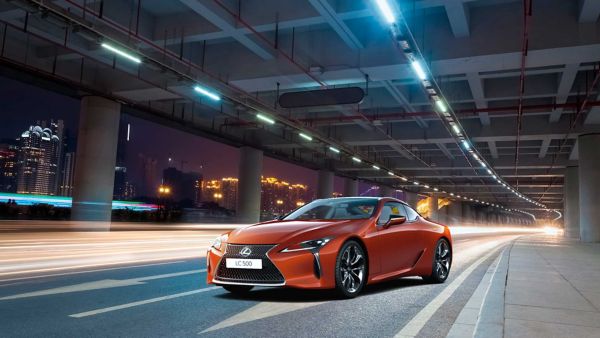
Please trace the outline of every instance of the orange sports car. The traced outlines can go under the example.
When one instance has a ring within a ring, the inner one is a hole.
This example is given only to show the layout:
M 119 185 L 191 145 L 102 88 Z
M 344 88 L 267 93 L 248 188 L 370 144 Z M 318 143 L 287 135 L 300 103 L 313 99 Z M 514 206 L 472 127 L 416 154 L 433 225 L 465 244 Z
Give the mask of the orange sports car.
M 405 276 L 420 276 L 429 282 L 442 283 L 447 279 L 452 261 L 452 239 L 448 227 L 426 220 L 404 202 L 393 198 L 347 197 L 315 200 L 276 220 L 243 227 L 219 236 L 213 243 L 207 254 L 207 282 L 222 286 L 230 292 L 239 293 L 247 292 L 255 286 L 336 289 L 343 297 L 356 297 L 365 285 Z

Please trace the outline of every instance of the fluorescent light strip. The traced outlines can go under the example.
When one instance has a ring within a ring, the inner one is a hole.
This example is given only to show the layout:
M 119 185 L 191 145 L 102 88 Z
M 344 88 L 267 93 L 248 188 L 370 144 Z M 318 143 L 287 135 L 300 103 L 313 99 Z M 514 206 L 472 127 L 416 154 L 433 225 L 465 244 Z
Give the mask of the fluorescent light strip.
M 409 180 L 405 177 L 400 177 L 401 180 L 405 182 L 406 182 Z
M 261 120 L 270 124 L 275 124 L 276 121 L 273 119 L 264 115 L 259 113 L 260 114 L 256 114 L 256 117 L 260 120 Z
M 372 168 L 378 170 L 380 170 L 380 167 L 376 165 L 372 165 Z
M 299 133 L 299 136 L 304 139 L 308 141 L 312 141 L 313 139 L 312 137 L 308 135 L 303 133 Z
M 446 105 L 443 100 L 439 99 L 435 101 L 436 105 L 438 108 L 442 113 L 446 113 L 448 109 Z M 456 126 L 455 124 L 454 126 Z
M 469 150 L 470 148 L 469 142 L 466 140 L 462 140 L 463 145 L 466 150 Z
M 220 96 L 200 86 L 195 86 L 194 89 L 197 92 L 215 101 L 219 101 L 221 100 Z
M 376 0 L 376 3 L 381 13 L 389 24 L 391 24 L 395 23 L 396 19 L 392 10 L 387 0 Z
M 143 61 L 139 58 L 122 50 L 111 45 L 106 43 L 102 43 L 101 46 L 106 49 L 114 53 L 138 64 L 142 62 Z
M 452 124 L 452 128 L 455 134 L 459 135 L 461 133 L 460 131 L 460 127 L 459 129 L 458 125 L 454 124 Z
M 414 60 L 416 61 L 412 61 L 411 65 L 413 68 L 419 79 L 424 80 L 428 79 L 427 78 L 426 74 L 418 60 Z
M 395 174 L 394 173 L 390 171 L 390 172 L 387 173 L 391 176 L 395 176 Z
M 340 153 L 340 150 L 334 147 L 330 146 L 329 145 L 329 150 L 335 153 Z
M 352 160 L 357 163 L 361 163 L 362 161 L 361 159 L 356 157 L 352 157 Z

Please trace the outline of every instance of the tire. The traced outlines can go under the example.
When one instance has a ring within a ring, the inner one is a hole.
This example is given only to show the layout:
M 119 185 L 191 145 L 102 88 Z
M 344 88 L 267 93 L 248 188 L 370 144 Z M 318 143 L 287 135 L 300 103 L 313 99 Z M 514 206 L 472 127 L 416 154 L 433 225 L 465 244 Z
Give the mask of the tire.
M 223 288 L 229 292 L 235 294 L 242 295 L 247 293 L 251 290 L 252 290 L 254 286 L 244 285 L 222 285 Z
M 432 266 L 432 270 L 431 275 L 427 276 L 422 276 L 424 280 L 429 283 L 444 283 L 448 276 L 451 268 L 452 260 L 452 251 L 449 243 L 446 239 L 442 238 L 437 241 L 434 252 Z
M 357 241 L 351 240 L 343 244 L 336 259 L 335 272 L 335 276 L 336 290 L 341 297 L 346 298 L 354 298 L 360 293 L 366 283 L 367 277 L 367 262 L 366 255 L 361 245 Z

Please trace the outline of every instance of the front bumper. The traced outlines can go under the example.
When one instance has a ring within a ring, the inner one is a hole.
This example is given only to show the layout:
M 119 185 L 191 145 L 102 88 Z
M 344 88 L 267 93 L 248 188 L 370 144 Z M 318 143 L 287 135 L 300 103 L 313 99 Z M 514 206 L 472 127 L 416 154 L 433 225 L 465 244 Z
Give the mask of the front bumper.
M 281 248 L 276 245 L 246 245 L 228 244 L 224 252 L 211 248 L 207 255 L 207 283 L 221 285 L 220 284 L 266 286 L 286 286 L 298 288 L 334 288 L 333 266 L 335 262 L 335 254 L 332 260 L 329 254 L 322 251 L 316 255 L 309 251 L 281 252 Z M 259 270 L 235 269 L 226 269 L 225 264 L 225 258 L 246 258 L 263 259 L 263 269 Z M 257 256 L 240 257 L 239 252 L 245 246 L 250 247 Z M 274 279 L 275 271 L 280 275 L 281 279 Z

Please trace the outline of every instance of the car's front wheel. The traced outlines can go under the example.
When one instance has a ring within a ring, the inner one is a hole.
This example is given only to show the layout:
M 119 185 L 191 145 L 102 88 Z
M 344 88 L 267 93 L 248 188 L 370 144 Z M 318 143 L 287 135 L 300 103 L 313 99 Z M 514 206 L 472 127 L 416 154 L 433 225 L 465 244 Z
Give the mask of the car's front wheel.
M 349 298 L 355 297 L 360 293 L 366 282 L 366 267 L 367 262 L 365 253 L 360 244 L 352 240 L 345 243 L 340 250 L 337 257 L 335 269 L 336 290 L 344 297 Z
M 246 285 L 222 285 L 223 288 L 228 291 L 234 294 L 244 294 L 249 292 L 253 287 L 254 286 Z
M 449 274 L 451 266 L 452 260 L 452 252 L 449 243 L 446 239 L 442 238 L 436 243 L 432 267 L 432 272 L 430 276 L 423 277 L 424 280 L 431 283 L 443 283 L 447 278 Z

